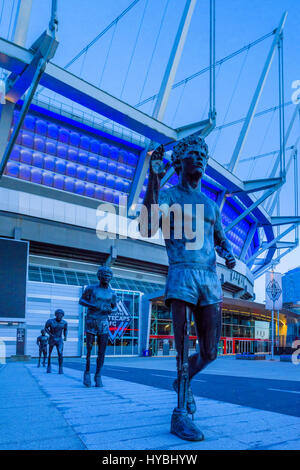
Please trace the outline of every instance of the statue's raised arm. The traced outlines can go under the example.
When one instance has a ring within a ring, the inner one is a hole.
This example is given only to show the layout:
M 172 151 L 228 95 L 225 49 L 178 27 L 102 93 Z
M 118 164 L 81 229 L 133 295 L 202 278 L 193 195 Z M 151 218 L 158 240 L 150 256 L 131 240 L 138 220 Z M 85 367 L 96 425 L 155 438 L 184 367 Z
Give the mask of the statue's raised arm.
M 164 146 L 161 145 L 151 152 L 148 183 L 140 215 L 140 232 L 143 237 L 149 237 L 155 235 L 160 226 L 160 217 L 158 212 L 159 198 L 159 194 L 162 180 L 171 164 L 164 165 L 163 158 L 165 153 Z

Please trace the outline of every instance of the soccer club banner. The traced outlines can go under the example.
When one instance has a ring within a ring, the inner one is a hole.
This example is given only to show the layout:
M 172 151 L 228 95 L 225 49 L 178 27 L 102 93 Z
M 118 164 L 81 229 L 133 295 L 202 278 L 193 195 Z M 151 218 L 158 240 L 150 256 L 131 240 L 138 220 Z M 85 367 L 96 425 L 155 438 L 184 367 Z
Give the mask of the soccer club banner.
M 271 310 L 280 310 L 282 307 L 282 274 L 280 273 L 270 271 L 266 273 L 266 309 Z
M 118 338 L 122 337 L 129 325 L 131 320 L 131 315 L 121 300 L 117 301 L 117 306 L 116 310 L 112 312 L 109 316 L 109 337 L 112 343 Z

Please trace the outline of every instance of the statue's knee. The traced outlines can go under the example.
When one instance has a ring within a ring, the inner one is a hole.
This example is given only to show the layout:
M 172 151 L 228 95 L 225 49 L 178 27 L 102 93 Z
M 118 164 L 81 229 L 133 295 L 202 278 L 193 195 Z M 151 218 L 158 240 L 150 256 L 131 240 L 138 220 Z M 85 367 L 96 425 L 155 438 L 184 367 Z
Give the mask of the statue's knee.
M 217 349 L 215 348 L 213 348 L 206 351 L 205 356 L 205 361 L 208 363 L 210 363 L 216 360 L 217 356 Z

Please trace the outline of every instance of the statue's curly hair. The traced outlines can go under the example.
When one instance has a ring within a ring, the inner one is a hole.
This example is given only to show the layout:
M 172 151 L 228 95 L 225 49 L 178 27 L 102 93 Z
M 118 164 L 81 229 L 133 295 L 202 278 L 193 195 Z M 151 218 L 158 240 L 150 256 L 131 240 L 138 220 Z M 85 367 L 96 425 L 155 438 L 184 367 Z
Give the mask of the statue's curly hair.
M 101 266 L 100 266 L 97 271 L 97 276 L 101 271 L 101 273 L 107 271 L 105 272 L 109 272 L 112 275 L 113 274 L 111 268 L 109 266 L 105 265 Z
M 181 158 L 189 146 L 194 145 L 200 146 L 199 147 L 199 148 L 204 150 L 208 159 L 208 147 L 204 140 L 201 136 L 194 134 L 191 135 L 186 137 L 179 141 L 173 148 L 173 152 L 171 157 L 174 168 L 177 174 L 179 174 L 181 170 Z
M 55 312 L 55 314 L 58 314 L 59 313 L 63 315 L 64 317 L 64 311 L 61 309 L 56 309 Z

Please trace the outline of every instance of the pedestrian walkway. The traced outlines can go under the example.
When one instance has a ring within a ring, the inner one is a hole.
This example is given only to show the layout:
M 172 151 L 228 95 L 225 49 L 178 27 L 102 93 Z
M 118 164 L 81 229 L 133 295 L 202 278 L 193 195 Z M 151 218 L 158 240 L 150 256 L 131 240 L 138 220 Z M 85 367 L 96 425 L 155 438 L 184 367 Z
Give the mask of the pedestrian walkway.
M 0 450 L 30 449 L 39 450 L 47 449 L 51 450 L 66 449 L 85 449 L 84 445 L 72 428 L 66 421 L 63 415 L 49 398 L 46 393 L 46 390 L 41 388 L 38 382 L 31 373 L 31 368 L 24 365 L 24 363 L 9 363 L 0 368 Z M 45 369 L 37 369 L 41 375 L 45 374 Z
M 82 372 L 65 367 L 65 375 L 58 375 L 55 365 L 52 374 L 47 374 L 43 368 L 37 368 L 35 364 L 16 364 L 10 363 L 0 372 L 1 400 L 0 449 L 63 449 L 124 450 L 144 450 L 231 449 L 300 449 L 300 418 L 203 398 L 196 397 L 197 408 L 196 423 L 205 434 L 205 441 L 196 443 L 183 441 L 169 432 L 171 414 L 176 402 L 176 396 L 174 392 L 103 376 L 104 388 L 85 388 L 82 384 Z

